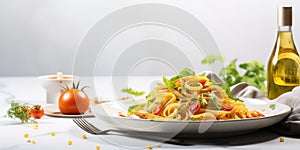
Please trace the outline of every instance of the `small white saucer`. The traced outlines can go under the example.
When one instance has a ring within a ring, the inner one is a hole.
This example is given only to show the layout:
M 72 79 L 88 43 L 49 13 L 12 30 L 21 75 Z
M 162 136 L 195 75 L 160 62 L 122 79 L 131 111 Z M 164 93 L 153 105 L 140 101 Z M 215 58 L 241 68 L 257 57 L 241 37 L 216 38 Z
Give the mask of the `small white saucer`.
M 53 117 L 71 118 L 87 117 L 94 117 L 94 115 L 89 111 L 83 114 L 76 115 L 72 115 L 62 114 L 59 109 L 57 104 L 46 104 L 48 105 L 44 105 L 45 115 Z

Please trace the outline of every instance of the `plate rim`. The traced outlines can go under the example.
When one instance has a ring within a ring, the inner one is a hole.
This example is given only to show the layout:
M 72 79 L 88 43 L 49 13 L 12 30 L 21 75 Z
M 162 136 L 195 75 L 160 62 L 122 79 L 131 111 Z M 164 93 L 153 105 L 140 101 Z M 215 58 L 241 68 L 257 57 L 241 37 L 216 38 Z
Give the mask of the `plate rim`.
M 243 98 L 246 99 L 250 99 L 261 100 L 266 102 L 269 104 L 273 104 L 280 105 L 286 108 L 284 111 L 276 115 L 272 115 L 263 117 L 255 118 L 248 118 L 233 120 L 195 120 L 197 121 L 189 120 L 188 121 L 182 120 L 157 120 L 141 119 L 124 117 L 112 116 L 105 115 L 99 114 L 104 117 L 123 119 L 126 120 L 142 121 L 149 122 L 168 123 L 219 123 L 234 122 L 251 121 L 262 120 L 272 118 L 290 113 L 292 110 L 293 109 L 289 106 L 285 104 L 265 100 L 256 98 Z M 103 103 L 96 105 L 95 104 L 92 108 L 91 106 L 91 112 L 94 114 L 97 114 L 92 112 L 97 108 L 95 107 L 103 107 L 100 105 L 108 105 L 112 103 L 116 103 L 119 104 L 118 101 L 111 101 L 109 102 Z M 128 99 L 130 100 L 122 100 L 121 102 L 131 101 L 133 100 Z M 136 100 L 134 101 L 138 101 L 140 100 Z M 97 117 L 96 115 L 94 116 Z

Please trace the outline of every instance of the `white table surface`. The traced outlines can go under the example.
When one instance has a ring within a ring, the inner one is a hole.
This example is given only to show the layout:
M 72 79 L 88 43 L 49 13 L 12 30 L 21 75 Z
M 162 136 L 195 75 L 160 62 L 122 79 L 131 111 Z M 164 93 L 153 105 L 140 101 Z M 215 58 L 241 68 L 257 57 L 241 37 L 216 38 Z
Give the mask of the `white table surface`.
M 267 131 L 259 131 L 246 135 L 215 139 L 190 139 L 184 140 L 191 145 L 176 145 L 156 142 L 147 140 L 114 135 L 92 135 L 85 132 L 75 125 L 71 118 L 56 118 L 45 116 L 42 119 L 38 120 L 39 126 L 36 131 L 32 125 L 25 124 L 21 124 L 16 120 L 12 120 L 8 118 L 0 117 L 0 142 L 1 140 L 0 150 L 11 149 L 78 149 L 78 150 L 87 149 L 93 150 L 98 144 L 102 150 L 127 149 L 146 149 L 146 145 L 160 145 L 160 148 L 153 148 L 162 150 L 169 149 L 253 149 L 272 149 L 270 150 L 279 149 L 299 149 L 300 145 L 300 138 L 296 138 L 284 137 L 285 141 L 283 142 L 279 142 L 280 135 Z M 0 110 L 1 115 L 6 112 L 7 106 L 2 98 L 12 95 L 15 96 L 17 101 L 32 103 L 45 104 L 46 92 L 40 85 L 36 77 L 0 77 L 0 103 L 1 101 Z M 94 83 L 96 94 L 104 99 L 113 99 L 114 95 L 112 91 L 112 81 L 111 77 L 95 77 Z M 161 79 L 161 77 L 129 77 L 127 85 L 135 89 L 140 89 L 145 91 L 149 91 L 155 81 Z M 35 140 L 37 144 L 28 143 L 26 139 Z M 99 123 L 101 121 L 91 117 L 90 122 L 95 121 Z M 85 134 L 87 135 L 87 139 L 82 139 L 80 135 Z M 67 144 L 68 140 L 72 140 L 73 144 L 70 146 Z M 27 139 L 22 136 L 26 133 L 30 134 Z M 56 132 L 55 136 L 50 135 L 51 132 Z

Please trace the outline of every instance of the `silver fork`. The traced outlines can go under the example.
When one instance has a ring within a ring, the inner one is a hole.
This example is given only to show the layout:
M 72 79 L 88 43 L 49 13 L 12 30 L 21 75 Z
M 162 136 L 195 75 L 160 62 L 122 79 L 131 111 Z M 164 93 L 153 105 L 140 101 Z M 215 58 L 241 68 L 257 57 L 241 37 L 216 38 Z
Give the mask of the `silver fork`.
M 184 140 L 180 139 L 169 138 L 161 136 L 151 135 L 145 133 L 145 132 L 120 130 L 113 129 L 101 130 L 90 123 L 83 118 L 74 118 L 73 121 L 82 129 L 87 132 L 91 134 L 98 135 L 107 135 L 110 133 L 108 132 L 122 133 L 122 135 L 124 135 L 132 137 L 142 138 L 147 139 L 154 140 L 162 142 L 170 143 L 175 144 L 182 144 Z M 119 133 L 118 135 L 120 135 Z

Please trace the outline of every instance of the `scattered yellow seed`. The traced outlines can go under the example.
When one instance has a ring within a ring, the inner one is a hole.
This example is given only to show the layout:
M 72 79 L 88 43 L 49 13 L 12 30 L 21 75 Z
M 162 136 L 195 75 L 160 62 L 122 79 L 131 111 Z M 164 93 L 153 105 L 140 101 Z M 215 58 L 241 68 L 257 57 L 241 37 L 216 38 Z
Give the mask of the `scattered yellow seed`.
M 27 142 L 28 143 L 30 143 L 32 141 L 28 139 Z
M 32 139 L 32 144 L 36 144 L 37 143 L 33 140 Z
M 96 147 L 96 150 L 100 150 L 100 146 L 98 144 Z
M 152 149 L 152 146 L 148 146 L 150 145 L 146 146 L 147 149 Z
M 29 136 L 28 132 L 27 134 L 26 132 L 24 135 L 24 138 L 28 138 Z
M 161 148 L 161 146 L 160 145 L 156 145 L 155 148 Z
M 70 139 L 68 142 L 68 145 L 72 145 L 72 141 Z
M 40 126 L 37 124 L 33 124 L 34 127 L 37 128 Z
M 51 136 L 55 136 L 55 132 L 51 132 Z
M 284 142 L 284 137 L 280 137 L 280 142 Z
M 87 139 L 87 138 L 86 134 L 82 134 L 82 139 Z

